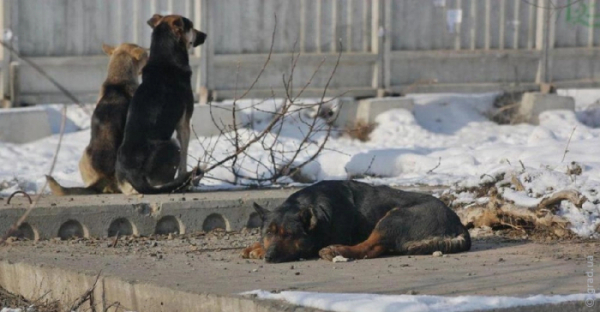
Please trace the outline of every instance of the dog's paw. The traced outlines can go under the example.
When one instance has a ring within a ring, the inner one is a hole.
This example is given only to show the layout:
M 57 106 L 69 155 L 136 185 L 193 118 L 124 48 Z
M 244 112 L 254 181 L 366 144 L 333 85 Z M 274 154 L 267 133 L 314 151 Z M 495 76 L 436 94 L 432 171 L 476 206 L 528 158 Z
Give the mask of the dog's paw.
M 258 248 L 253 250 L 249 253 L 249 258 L 252 259 L 264 259 L 265 253 L 265 252 L 262 248 Z
M 328 261 L 332 261 L 336 256 L 340 255 L 340 254 L 337 249 L 341 245 L 332 245 L 321 249 L 319 252 L 319 256 L 323 259 Z

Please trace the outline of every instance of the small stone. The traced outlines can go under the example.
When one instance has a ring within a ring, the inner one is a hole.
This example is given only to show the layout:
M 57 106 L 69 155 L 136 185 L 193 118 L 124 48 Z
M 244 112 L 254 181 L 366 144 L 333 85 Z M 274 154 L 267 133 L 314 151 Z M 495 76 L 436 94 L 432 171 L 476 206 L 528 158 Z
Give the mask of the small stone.
M 300 275 L 300 272 L 295 272 L 296 277 L 297 276 Z
M 290 268 L 292 270 L 294 270 L 295 266 L 294 268 L 294 265 L 291 265 Z
M 501 262 L 505 262 L 506 261 L 502 258 L 498 258 L 500 259 L 497 261 Z
M 173 240 L 173 234 L 171 233 L 169 233 L 167 239 L 169 240 Z
M 341 262 L 348 262 L 351 260 L 348 258 L 346 258 L 340 255 L 338 255 L 332 259 L 332 262 L 336 263 Z
M 253 269 L 252 272 L 258 272 L 258 269 Z
M 442 257 L 443 255 L 444 254 L 440 251 L 437 251 L 433 252 L 432 256 L 435 257 Z

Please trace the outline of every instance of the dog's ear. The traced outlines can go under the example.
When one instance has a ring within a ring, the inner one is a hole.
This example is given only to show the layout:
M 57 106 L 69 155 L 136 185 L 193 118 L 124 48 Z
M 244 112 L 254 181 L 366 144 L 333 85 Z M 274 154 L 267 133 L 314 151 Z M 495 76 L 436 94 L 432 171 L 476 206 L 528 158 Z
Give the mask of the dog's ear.
M 204 43 L 207 36 L 206 34 L 195 29 L 193 29 L 195 39 L 193 43 L 193 47 L 196 47 Z
M 253 206 L 255 210 L 258 214 L 260 218 L 263 222 L 267 219 L 271 212 L 271 211 L 268 210 L 264 208 L 256 203 L 253 203 Z
M 147 22 L 147 23 L 151 28 L 155 28 L 163 17 L 163 16 L 158 14 L 154 14 Z
M 148 58 L 148 55 L 145 49 L 140 47 L 137 47 L 131 51 L 132 56 L 136 61 L 140 61 L 146 58 Z
M 108 44 L 103 44 L 102 47 L 103 52 L 110 56 L 111 55 L 113 54 L 116 48 L 112 46 L 106 45 Z
M 303 208 L 299 213 L 300 217 L 304 226 L 307 231 L 311 231 L 315 229 L 317 225 L 318 221 L 317 217 L 313 208 L 314 207 Z

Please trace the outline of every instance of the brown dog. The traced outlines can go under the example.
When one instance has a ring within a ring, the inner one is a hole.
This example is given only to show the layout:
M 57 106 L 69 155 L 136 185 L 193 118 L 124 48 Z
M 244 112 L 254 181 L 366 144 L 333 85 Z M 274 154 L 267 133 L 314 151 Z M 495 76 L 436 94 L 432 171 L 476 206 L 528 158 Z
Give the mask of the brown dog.
M 147 22 L 153 28 L 149 60 L 142 74 L 143 82 L 134 94 L 128 113 L 123 142 L 117 153 L 116 172 L 119 187 L 124 194 L 143 193 L 147 194 L 172 192 L 183 189 L 198 173 L 199 169 L 187 171 L 187 153 L 191 130 L 190 121 L 193 111 L 193 93 L 191 83 L 192 70 L 189 64 L 189 49 L 203 43 L 206 38 L 205 34 L 193 28 L 193 23 L 187 18 L 177 15 L 163 16 L 156 14 Z M 171 155 L 179 155 L 179 169 L 177 178 L 172 177 L 168 183 L 156 183 L 152 178 L 155 168 L 170 159 Z M 171 140 L 176 130 L 179 146 Z
M 102 86 L 99 99 L 92 117 L 91 128 L 91 139 L 79 163 L 79 168 L 85 187 L 64 188 L 51 177 L 47 176 L 50 188 L 54 195 L 76 195 L 106 193 L 116 193 L 120 192 L 115 179 L 115 164 L 117 156 L 117 151 L 122 142 L 125 125 L 130 102 L 139 84 L 138 76 L 148 60 L 148 54 L 145 49 L 134 44 L 124 43 L 115 48 L 107 45 L 103 45 L 103 51 L 110 56 L 107 77 Z M 173 162 L 177 165 L 179 157 L 170 161 L 165 161 L 163 167 L 155 171 L 156 175 L 164 177 L 162 181 L 172 179 L 175 173 Z

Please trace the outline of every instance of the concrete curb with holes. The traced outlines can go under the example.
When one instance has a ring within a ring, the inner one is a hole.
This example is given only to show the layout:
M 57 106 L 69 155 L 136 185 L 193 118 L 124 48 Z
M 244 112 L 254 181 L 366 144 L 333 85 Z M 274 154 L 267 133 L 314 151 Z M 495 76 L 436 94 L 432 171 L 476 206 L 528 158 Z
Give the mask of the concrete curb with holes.
M 255 227 L 260 224 L 252 205 L 254 201 L 271 209 L 282 202 L 297 189 L 271 189 L 269 190 L 253 190 L 142 196 L 106 195 L 84 196 L 67 196 L 63 197 L 47 196 L 42 197 L 25 222 L 14 236 L 35 240 L 42 239 L 80 237 L 101 237 L 134 234 L 144 236 L 155 234 L 182 233 L 200 231 L 209 231 L 216 228 L 222 228 L 228 230 L 239 230 L 244 227 Z M 24 212 L 29 205 L 29 201 L 21 195 L 15 195 L 8 204 L 8 198 L 0 198 L 0 233 L 4 233 Z

